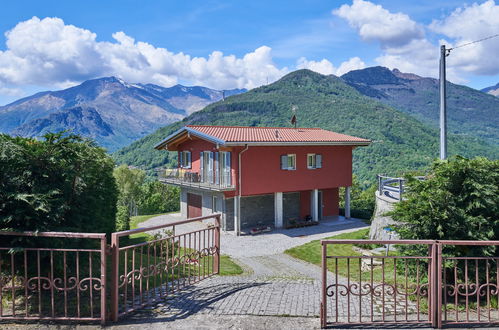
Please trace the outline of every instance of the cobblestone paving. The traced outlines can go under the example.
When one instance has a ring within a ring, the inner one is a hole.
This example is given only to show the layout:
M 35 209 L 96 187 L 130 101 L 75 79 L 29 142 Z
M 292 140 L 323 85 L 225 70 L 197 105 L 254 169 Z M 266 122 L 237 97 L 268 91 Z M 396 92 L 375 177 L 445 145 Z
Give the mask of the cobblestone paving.
M 318 317 L 320 312 L 321 272 L 319 267 L 291 257 L 283 253 L 286 249 L 318 239 L 365 227 L 364 223 L 354 220 L 335 219 L 316 226 L 290 230 L 276 230 L 264 235 L 236 237 L 227 233 L 222 234 L 221 249 L 223 254 L 228 254 L 245 269 L 245 275 L 225 277 L 214 276 L 186 289 L 163 303 L 142 312 L 169 319 L 180 319 L 195 315 L 210 315 L 227 316 L 242 315 L 273 316 Z M 371 314 L 371 301 L 369 296 L 360 297 L 351 295 L 348 297 L 339 295 L 337 305 L 334 299 L 330 299 L 328 305 L 328 315 L 334 318 L 337 307 L 340 320 L 346 321 L 345 317 L 350 314 L 352 322 L 360 317 L 366 322 Z M 385 302 L 385 316 L 389 319 L 396 309 L 398 315 L 405 315 L 405 299 L 403 303 L 400 296 L 396 305 L 388 296 Z M 381 300 L 376 298 L 372 313 L 376 318 L 382 315 Z M 407 306 L 408 316 L 414 311 L 414 303 L 408 302 Z M 155 225 L 166 219 L 154 219 L 145 225 Z M 347 286 L 346 279 L 340 277 L 338 283 Z M 174 221 L 179 215 L 170 215 L 167 220 Z M 329 274 L 328 284 L 333 282 L 333 274 Z

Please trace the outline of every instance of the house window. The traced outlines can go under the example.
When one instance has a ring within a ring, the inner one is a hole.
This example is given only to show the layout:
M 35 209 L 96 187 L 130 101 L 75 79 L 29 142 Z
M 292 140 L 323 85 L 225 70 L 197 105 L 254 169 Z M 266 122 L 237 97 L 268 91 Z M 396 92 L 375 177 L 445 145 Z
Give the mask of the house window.
M 212 212 L 214 213 L 218 212 L 218 200 L 217 196 L 213 196 L 212 199 Z
M 294 154 L 289 154 L 287 155 L 282 155 L 281 158 L 281 169 L 286 170 L 295 170 L 296 168 L 296 155 Z
M 322 155 L 318 154 L 307 154 L 307 168 L 310 169 L 317 169 L 322 167 Z
M 179 158 L 181 168 L 191 168 L 191 152 L 189 151 L 181 151 L 179 155 L 180 159 Z

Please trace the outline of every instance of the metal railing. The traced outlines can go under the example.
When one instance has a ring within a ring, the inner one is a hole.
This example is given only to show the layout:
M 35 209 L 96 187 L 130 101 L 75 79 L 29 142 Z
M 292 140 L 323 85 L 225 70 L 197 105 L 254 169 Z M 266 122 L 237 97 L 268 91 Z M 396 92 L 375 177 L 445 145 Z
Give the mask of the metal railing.
M 119 317 L 151 304 L 187 286 L 198 282 L 208 277 L 219 273 L 220 263 L 220 213 L 209 216 L 194 218 L 153 227 L 137 229 L 113 233 L 111 237 L 112 258 L 111 321 L 117 321 Z M 120 245 L 120 238 L 152 231 L 157 233 L 152 240 L 138 244 Z M 178 226 L 209 219 L 215 220 L 208 228 L 180 234 L 174 234 Z M 157 234 L 158 230 L 163 230 L 163 234 Z
M 9 247 L 0 247 L 0 320 L 54 320 L 77 321 L 99 321 L 104 325 L 106 317 L 106 234 L 96 233 L 30 232 L 0 232 L 3 241 L 7 240 L 4 236 L 30 237 L 32 243 L 39 238 L 51 238 L 64 239 L 65 244 L 57 244 L 61 246 L 70 246 L 77 240 L 83 239 L 97 241 L 99 248 L 63 248 L 41 247 L 23 247 L 22 242 Z M 46 241 L 37 245 L 47 245 Z
M 369 240 L 322 240 L 322 258 L 321 327 L 343 324 L 429 324 L 440 329 L 445 324 L 499 324 L 499 257 L 470 256 L 464 257 L 456 257 L 443 252 L 447 246 L 492 246 L 499 247 L 499 241 L 460 241 L 398 240 L 383 241 Z M 369 253 L 353 256 L 336 255 L 334 246 L 344 244 L 364 245 L 370 244 L 418 245 L 427 246 L 429 253 L 416 256 L 380 255 Z
M 404 192 L 406 191 L 405 184 L 406 180 L 401 177 L 390 177 L 381 175 L 377 175 L 378 189 L 378 195 L 384 195 L 393 199 L 400 201 L 403 197 Z M 416 178 L 420 180 L 424 180 L 424 176 L 416 176 Z
M 232 183 L 232 178 L 230 172 L 218 174 L 213 172 L 203 177 L 200 173 L 178 168 L 179 169 L 170 169 L 158 171 L 159 180 L 168 183 L 193 187 L 203 188 L 217 190 L 232 190 L 236 188 Z

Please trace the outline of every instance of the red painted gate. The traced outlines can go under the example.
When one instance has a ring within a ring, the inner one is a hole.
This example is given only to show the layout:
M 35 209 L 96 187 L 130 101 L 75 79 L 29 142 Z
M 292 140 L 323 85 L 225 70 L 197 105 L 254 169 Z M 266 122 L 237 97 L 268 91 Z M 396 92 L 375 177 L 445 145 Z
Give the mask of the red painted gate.
M 414 241 L 404 240 L 382 241 L 358 240 L 322 240 L 322 263 L 321 324 L 323 328 L 332 325 L 348 324 L 367 325 L 385 324 L 406 325 L 426 324 L 438 328 L 448 325 L 499 325 L 499 257 L 497 253 L 498 241 Z M 373 244 L 405 245 L 409 244 L 421 247 L 421 255 L 409 256 L 389 254 L 373 254 L 369 251 Z M 353 256 L 341 255 L 341 245 L 353 244 L 359 254 Z M 477 254 L 475 246 L 490 246 L 491 256 Z M 455 257 L 447 246 L 456 246 L 468 256 Z M 370 244 L 369 248 L 361 249 Z

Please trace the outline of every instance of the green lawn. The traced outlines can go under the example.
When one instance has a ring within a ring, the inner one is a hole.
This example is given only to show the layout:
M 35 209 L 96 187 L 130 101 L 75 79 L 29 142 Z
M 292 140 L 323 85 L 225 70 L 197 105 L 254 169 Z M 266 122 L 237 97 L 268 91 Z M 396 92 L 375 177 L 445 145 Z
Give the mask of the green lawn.
M 221 255 L 220 266 L 220 274 L 218 275 L 225 276 L 239 275 L 243 273 L 243 269 L 237 264 L 233 262 L 233 261 L 229 256 L 225 255 Z
M 338 274 L 346 277 L 349 272 L 351 280 L 360 280 L 365 281 L 371 278 L 371 271 L 360 271 L 360 259 L 343 259 L 329 258 L 327 264 L 328 270 L 334 273 L 337 269 Z M 321 245 L 320 240 L 316 240 L 287 250 L 284 252 L 290 256 L 321 266 Z M 396 277 L 398 282 L 405 280 L 406 261 L 398 259 L 385 259 L 384 276 L 385 282 L 393 285 Z M 354 250 L 354 245 L 350 244 L 328 245 L 328 255 L 341 256 L 361 256 L 359 252 Z M 369 229 L 362 229 L 357 231 L 338 235 L 326 238 L 327 239 L 367 239 Z M 383 281 L 382 266 L 376 266 L 372 273 L 374 283 Z M 415 284 L 415 279 L 410 273 L 411 262 L 415 265 L 413 260 L 407 263 L 408 268 L 408 284 Z M 425 274 L 424 268 L 424 264 L 420 261 L 420 274 Z M 396 255 L 396 252 L 391 251 L 389 255 Z M 395 276 L 395 262 L 397 269 L 397 276 Z
M 232 261 L 230 257 L 226 255 L 221 255 L 220 266 L 220 274 L 218 275 L 225 276 L 238 275 L 244 273 L 241 267 Z M 130 225 L 130 229 L 135 229 L 140 227 L 139 225 L 144 222 L 154 217 L 166 214 L 177 213 L 178 211 L 173 212 L 160 214 L 148 215 L 135 216 L 131 218 Z M 131 234 L 128 244 L 138 244 L 146 241 L 152 237 L 152 236 L 146 233 L 140 233 L 132 235 Z M 210 256 L 210 258 L 210 264 L 212 261 Z

